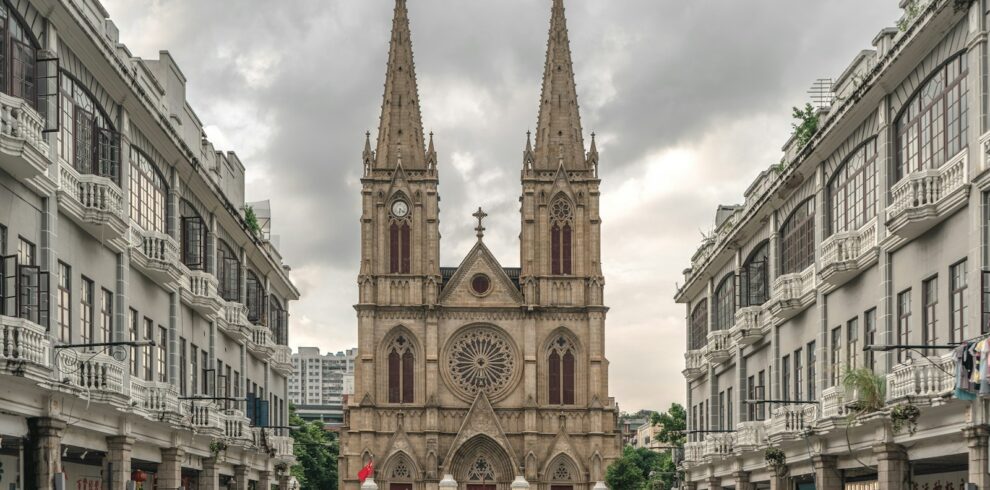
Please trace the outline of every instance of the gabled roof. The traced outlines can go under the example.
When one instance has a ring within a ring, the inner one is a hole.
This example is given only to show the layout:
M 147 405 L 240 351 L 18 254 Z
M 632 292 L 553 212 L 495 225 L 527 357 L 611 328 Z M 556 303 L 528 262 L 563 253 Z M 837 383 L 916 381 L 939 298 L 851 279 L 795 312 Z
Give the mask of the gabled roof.
M 439 300 L 440 304 L 461 303 L 468 303 L 475 304 L 482 302 L 494 305 L 520 305 L 524 302 L 519 286 L 519 269 L 507 269 L 502 267 L 483 241 L 479 239 L 471 250 L 456 269 L 446 267 L 441 269 L 442 283 L 442 288 Z M 472 277 L 481 272 L 489 276 L 491 283 L 490 292 L 480 297 L 470 290 Z

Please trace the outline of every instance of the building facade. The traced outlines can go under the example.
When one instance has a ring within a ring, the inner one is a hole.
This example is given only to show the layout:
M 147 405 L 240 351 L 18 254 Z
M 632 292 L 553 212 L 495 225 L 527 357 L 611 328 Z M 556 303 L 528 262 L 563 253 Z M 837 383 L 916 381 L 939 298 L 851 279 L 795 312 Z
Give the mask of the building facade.
M 990 325 L 990 259 L 987 230 L 990 223 L 990 133 L 988 129 L 987 48 L 988 6 L 986 1 L 920 0 L 900 3 L 906 11 L 897 28 L 883 28 L 873 41 L 874 49 L 861 52 L 832 86 L 836 100 L 820 110 L 819 130 L 806 142 L 794 137 L 786 144 L 783 162 L 762 173 L 747 191 L 743 205 L 718 207 L 715 229 L 694 255 L 675 300 L 684 304 L 688 337 L 685 369 L 689 436 L 683 464 L 688 488 L 880 488 L 961 488 L 966 481 L 990 489 L 987 456 L 987 401 L 968 391 L 955 391 L 957 362 L 949 345 L 983 340 Z M 909 419 L 917 407 L 916 432 Z
M 292 353 L 293 372 L 289 379 L 289 400 L 294 405 L 297 415 L 307 421 L 321 421 L 325 423 L 338 424 L 343 422 L 343 395 L 352 393 L 354 368 L 357 352 L 356 348 L 334 353 L 321 354 L 319 349 L 314 347 L 300 347 L 298 353 Z
M 349 400 L 342 435 L 339 471 L 342 489 L 357 490 L 357 472 L 373 459 L 379 484 L 391 490 L 436 489 L 441 481 L 469 490 L 507 489 L 515 479 L 524 478 L 537 488 L 586 490 L 604 478 L 605 467 L 621 453 L 616 404 L 608 395 L 608 363 L 604 355 L 603 280 L 600 263 L 600 236 L 598 156 L 594 141 L 585 152 L 562 0 L 554 0 L 537 132 L 526 144 L 521 171 L 521 203 L 520 268 L 503 268 L 484 243 L 483 211 L 478 210 L 477 242 L 458 267 L 440 267 L 438 161 L 432 136 L 427 144 L 423 131 L 405 0 L 396 0 L 381 120 L 375 151 L 368 135 L 363 156 L 361 248 L 357 311 L 359 340 L 354 397 Z
M 97 0 L 21 0 L 1 2 L 0 92 L 0 364 L 0 488 L 51 489 L 61 479 L 67 487 L 123 490 L 130 480 L 144 477 L 160 489 L 215 489 L 228 485 L 269 489 L 293 460 L 291 440 L 279 426 L 287 425 L 288 375 L 292 368 L 288 338 L 288 303 L 299 296 L 266 230 L 250 227 L 244 200 L 244 168 L 235 154 L 217 151 L 205 137 L 202 124 L 185 99 L 185 76 L 166 51 L 156 60 L 135 58 L 117 39 L 117 29 Z

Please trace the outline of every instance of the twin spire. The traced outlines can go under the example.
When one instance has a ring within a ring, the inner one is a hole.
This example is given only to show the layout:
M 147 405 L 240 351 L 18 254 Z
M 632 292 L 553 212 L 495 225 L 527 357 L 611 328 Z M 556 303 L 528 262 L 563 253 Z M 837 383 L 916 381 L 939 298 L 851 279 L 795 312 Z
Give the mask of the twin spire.
M 597 152 L 593 145 L 592 152 L 585 156 L 583 138 L 563 0 L 553 0 L 545 68 L 534 150 L 528 136 L 525 165 L 540 170 L 554 170 L 561 165 L 570 170 L 587 170 L 597 165 Z M 396 0 L 379 131 L 376 151 L 371 153 L 370 136 L 366 142 L 364 154 L 365 165 L 369 168 L 394 168 L 400 163 L 407 169 L 435 168 L 436 158 L 431 132 L 428 150 L 425 145 L 406 0 Z

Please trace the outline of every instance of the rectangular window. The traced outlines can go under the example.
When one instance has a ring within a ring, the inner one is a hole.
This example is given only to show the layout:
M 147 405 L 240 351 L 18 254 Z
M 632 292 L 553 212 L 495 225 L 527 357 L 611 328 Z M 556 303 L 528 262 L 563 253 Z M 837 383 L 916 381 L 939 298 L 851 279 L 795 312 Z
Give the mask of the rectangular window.
M 806 349 L 807 355 L 807 368 L 808 372 L 807 381 L 807 395 L 809 400 L 817 400 L 817 387 L 816 383 L 817 369 L 817 360 L 816 341 L 808 342 Z
M 167 353 L 168 333 L 166 328 L 160 325 L 158 328 L 159 337 L 158 335 L 158 349 L 157 356 L 158 378 L 158 382 L 167 382 L 168 378 L 167 374 Z
M 199 353 L 197 345 L 193 344 L 190 344 L 190 355 L 189 357 L 191 361 L 190 372 L 191 376 L 190 389 L 190 395 L 197 395 L 199 387 Z
M 830 369 L 831 379 L 830 377 L 831 386 L 838 386 L 840 383 L 842 372 L 841 366 L 842 352 L 842 327 L 840 326 L 834 328 L 831 333 L 831 344 Z
M 18 264 L 24 266 L 31 266 L 35 265 L 35 254 L 36 248 L 34 244 L 22 237 L 19 237 L 18 252 Z
M 859 366 L 858 325 L 858 318 L 853 318 L 847 322 L 846 329 L 847 348 L 846 351 L 846 370 L 856 370 Z M 841 384 L 841 377 L 838 382 Z
M 950 342 L 957 343 L 964 341 L 968 338 L 968 327 L 967 308 L 965 292 L 967 287 L 967 261 L 964 260 L 950 267 L 950 280 L 951 284 L 950 307 L 951 314 L 950 321 Z
M 980 334 L 984 335 L 990 332 L 990 271 L 984 270 L 981 275 L 982 283 L 982 300 L 981 317 Z
M 223 381 L 224 383 L 223 396 L 228 398 L 232 397 L 231 383 L 232 373 L 232 367 L 228 364 L 224 366 L 224 376 Z M 227 409 L 231 409 L 231 404 L 229 399 L 224 401 L 224 405 Z
M 98 342 L 102 342 L 106 343 L 112 341 L 113 321 L 113 293 L 105 289 L 102 289 L 100 319 L 100 332 Z
M 66 264 L 60 261 L 58 264 L 58 312 L 59 340 L 64 343 L 71 343 L 71 268 Z
M 733 398 L 732 394 L 733 390 L 730 386 L 726 391 L 726 412 L 727 428 L 731 430 L 734 426 L 733 415 Z
M 786 355 L 782 357 L 781 386 L 781 400 L 790 400 L 790 393 L 791 389 L 790 380 L 790 355 Z
M 763 400 L 767 399 L 766 385 L 765 384 L 766 380 L 765 371 L 762 370 L 758 372 L 757 379 L 757 390 L 759 399 Z M 757 405 L 757 420 L 765 420 L 766 412 L 766 403 L 762 403 Z
M 144 368 L 144 379 L 147 381 L 151 381 L 154 379 L 153 374 L 153 369 L 154 365 L 152 357 L 153 349 L 152 345 L 145 345 L 142 349 L 142 356 L 141 361 Z M 145 318 L 144 321 L 145 326 L 144 331 L 144 339 L 150 341 L 154 340 L 154 325 L 152 319 Z
M 140 327 L 140 318 L 138 312 L 130 307 L 129 312 L 128 340 L 135 343 L 138 339 L 138 334 Z M 138 362 L 138 347 L 131 347 L 128 351 L 130 362 L 130 372 L 133 377 L 137 378 L 139 365 Z
M 201 385 L 200 389 L 202 395 L 209 395 L 215 393 L 210 390 L 209 381 L 209 375 L 210 371 L 209 364 L 209 352 L 204 348 L 201 353 Z
M 897 299 L 897 343 L 904 345 L 910 344 L 911 291 L 910 288 L 898 294 Z M 904 349 L 897 349 L 897 361 L 900 363 L 911 355 Z
M 864 328 L 865 342 L 866 346 L 871 346 L 875 345 L 876 337 L 876 309 L 874 308 L 864 312 Z M 865 351 L 865 366 L 875 373 L 876 371 L 876 356 L 874 352 L 870 351 Z
M 179 378 L 179 391 L 181 396 L 186 396 L 187 394 L 188 371 L 187 366 L 187 362 L 186 339 L 181 337 L 179 339 L 179 367 L 180 373 Z
M 80 308 L 80 328 L 81 342 L 85 344 L 89 344 L 94 342 L 93 322 L 94 322 L 94 285 L 92 281 L 85 277 L 81 277 Z
M 747 393 L 749 400 L 757 400 L 756 381 L 754 376 L 749 376 L 747 380 Z M 747 420 L 751 421 L 756 420 L 756 412 L 757 404 L 751 403 L 747 405 Z
M 933 345 L 937 344 L 937 317 L 936 310 L 938 294 L 937 289 L 937 276 L 924 281 L 922 285 L 923 303 L 922 320 L 923 324 L 922 337 L 922 343 L 926 345 Z M 928 356 L 932 352 L 928 349 L 924 349 L 923 355 Z
M 793 368 L 794 376 L 794 400 L 798 401 L 803 400 L 803 362 L 802 349 L 798 349 L 794 351 L 793 360 L 794 364 Z
M 718 413 L 718 425 L 715 430 L 726 430 L 725 419 L 725 392 L 723 391 L 719 393 L 718 404 L 719 402 Z

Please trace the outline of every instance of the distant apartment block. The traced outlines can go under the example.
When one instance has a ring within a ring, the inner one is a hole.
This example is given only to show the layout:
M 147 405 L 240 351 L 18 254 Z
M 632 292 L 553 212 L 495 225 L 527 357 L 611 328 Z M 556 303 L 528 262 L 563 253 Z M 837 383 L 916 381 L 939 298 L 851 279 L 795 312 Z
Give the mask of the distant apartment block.
M 343 419 L 343 404 L 344 396 L 353 393 L 354 381 L 354 366 L 357 349 L 353 348 L 342 352 L 321 354 L 319 347 L 299 347 L 299 353 L 292 353 L 292 363 L 294 370 L 289 383 L 289 400 L 295 405 L 298 415 L 304 419 L 332 423 L 341 423 Z

